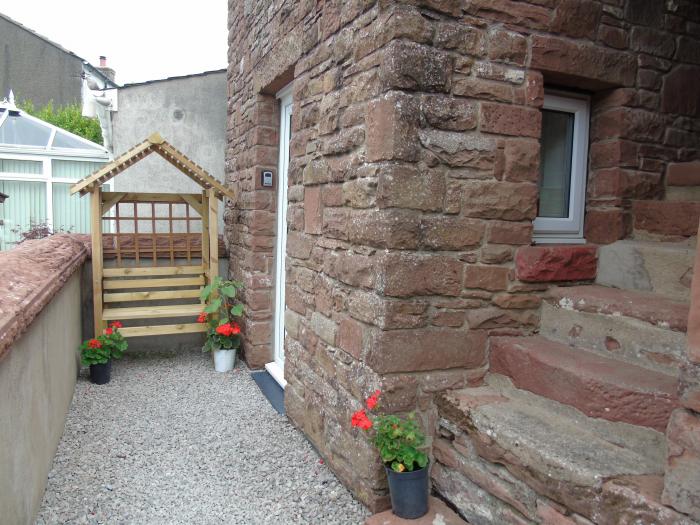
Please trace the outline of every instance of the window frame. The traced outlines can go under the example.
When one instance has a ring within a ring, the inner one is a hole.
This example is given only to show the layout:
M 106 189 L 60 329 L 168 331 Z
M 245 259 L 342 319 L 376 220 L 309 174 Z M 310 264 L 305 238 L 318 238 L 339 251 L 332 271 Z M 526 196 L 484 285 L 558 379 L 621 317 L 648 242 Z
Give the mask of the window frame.
M 42 163 L 42 172 L 33 174 L 10 172 L 0 172 L 0 180 L 19 182 L 41 182 L 45 183 L 46 191 L 46 223 L 53 232 L 54 224 L 53 195 L 53 183 L 68 183 L 72 184 L 78 181 L 70 178 L 60 177 L 53 177 L 52 172 L 52 160 L 66 160 L 78 162 L 103 162 L 108 164 L 109 160 L 102 157 L 82 157 L 68 156 L 66 157 L 56 156 L 0 153 L 0 158 L 9 160 L 30 161 L 37 161 Z M 106 191 L 112 191 L 113 187 L 112 181 L 109 181 L 104 184 Z M 109 231 L 109 225 L 106 230 Z
M 538 217 L 533 221 L 533 242 L 538 243 L 562 243 L 581 244 L 586 242 L 583 233 L 586 197 L 586 188 L 589 140 L 590 97 L 581 94 L 557 91 L 546 91 L 544 98 L 544 103 L 542 109 L 562 112 L 572 114 L 574 118 L 571 160 L 571 178 L 569 198 L 569 212 L 566 218 Z

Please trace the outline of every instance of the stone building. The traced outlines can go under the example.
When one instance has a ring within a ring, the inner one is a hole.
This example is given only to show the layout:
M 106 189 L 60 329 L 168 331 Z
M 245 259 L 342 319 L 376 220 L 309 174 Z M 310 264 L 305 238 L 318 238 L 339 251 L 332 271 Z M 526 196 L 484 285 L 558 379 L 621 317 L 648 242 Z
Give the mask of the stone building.
M 375 388 L 382 388 L 385 411 L 416 411 L 430 438 L 432 488 L 472 523 L 692 523 L 700 518 L 700 354 L 685 347 L 695 241 L 700 215 L 700 4 L 691 0 L 301 0 L 230 1 L 226 178 L 242 195 L 226 217 L 232 276 L 246 283 L 245 358 L 252 367 L 266 367 L 285 386 L 287 414 L 319 450 L 336 474 L 373 510 L 387 507 L 386 478 L 367 436 L 350 428 L 350 415 Z

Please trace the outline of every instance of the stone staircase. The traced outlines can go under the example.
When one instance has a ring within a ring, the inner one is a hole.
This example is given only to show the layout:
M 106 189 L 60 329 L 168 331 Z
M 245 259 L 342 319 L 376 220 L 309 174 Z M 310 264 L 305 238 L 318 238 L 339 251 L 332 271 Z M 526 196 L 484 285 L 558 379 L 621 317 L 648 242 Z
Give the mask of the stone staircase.
M 432 474 L 434 487 L 472 524 L 697 524 L 694 520 L 660 503 L 667 452 L 665 431 L 672 411 L 679 406 L 678 394 L 679 372 L 685 350 L 690 285 L 695 248 L 688 230 L 663 229 L 657 216 L 655 230 L 632 240 L 620 241 L 599 249 L 598 279 L 592 284 L 551 287 L 543 300 L 540 333 L 527 337 L 492 337 L 490 347 L 490 372 L 483 386 L 447 392 L 438 399 L 439 433 L 434 442 L 435 465 Z M 641 204 L 633 210 L 664 215 L 666 203 L 661 200 L 663 211 Z M 650 222 L 635 217 L 635 226 L 649 227 Z M 697 232 L 698 218 L 693 216 L 694 227 Z

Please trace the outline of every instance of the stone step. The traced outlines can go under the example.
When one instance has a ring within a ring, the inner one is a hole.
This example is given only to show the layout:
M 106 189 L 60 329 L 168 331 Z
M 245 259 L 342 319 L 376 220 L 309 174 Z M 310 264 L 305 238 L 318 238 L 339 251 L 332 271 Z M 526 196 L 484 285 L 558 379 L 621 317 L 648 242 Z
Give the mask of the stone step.
M 591 418 L 570 407 L 515 388 L 503 376 L 489 375 L 486 386 L 448 392 L 438 397 L 438 407 L 441 424 L 446 421 L 469 439 L 460 450 L 467 451 L 471 446 L 480 460 L 479 466 L 460 464 L 459 457 L 439 463 L 433 477 L 437 490 L 446 495 L 469 521 L 475 523 L 544 523 L 534 513 L 539 512 L 540 500 L 554 502 L 557 508 L 576 513 L 598 524 L 605 525 L 624 523 L 692 523 L 659 503 L 659 494 L 650 495 L 636 487 L 646 480 L 656 480 L 657 491 L 664 468 L 666 451 L 664 435 L 649 428 Z M 473 502 L 450 492 L 448 473 L 464 475 L 508 509 L 508 521 L 492 521 L 472 514 Z M 501 465 L 507 470 L 507 475 L 497 474 L 501 481 L 511 478 L 508 486 L 518 488 L 519 494 L 501 489 L 492 477 Z M 446 443 L 441 444 L 438 459 L 442 458 Z M 535 495 L 529 499 L 523 485 Z M 515 500 L 515 506 L 508 504 L 507 500 Z M 537 503 L 527 503 L 534 498 Z M 679 521 L 667 521 L 671 517 Z
M 668 201 L 634 200 L 632 204 L 633 225 L 635 238 L 643 238 L 679 240 L 697 235 L 698 227 L 700 220 L 700 202 L 684 201 Z
M 596 285 L 552 288 L 542 306 L 540 333 L 547 338 L 574 346 L 581 347 L 652 369 L 676 373 L 685 353 L 688 304 L 671 300 L 651 293 L 617 289 Z
M 675 243 L 633 240 L 623 240 L 599 247 L 596 283 L 623 289 L 652 292 L 677 301 L 689 301 L 691 283 L 696 249 L 694 243 L 686 242 Z
M 490 371 L 509 377 L 516 387 L 523 389 L 576 408 L 588 416 L 649 427 L 664 433 L 672 410 L 678 406 L 678 378 L 674 375 L 648 369 L 632 364 L 609 358 L 587 350 L 576 348 L 538 336 L 525 337 L 496 337 L 491 340 L 490 353 Z

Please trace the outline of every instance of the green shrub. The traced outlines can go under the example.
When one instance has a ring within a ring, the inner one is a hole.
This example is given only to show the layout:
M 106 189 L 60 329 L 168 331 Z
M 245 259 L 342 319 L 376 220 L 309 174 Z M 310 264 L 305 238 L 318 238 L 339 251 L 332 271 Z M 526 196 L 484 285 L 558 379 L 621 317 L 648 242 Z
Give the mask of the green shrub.
M 71 104 L 64 106 L 54 107 L 52 101 L 42 108 L 35 108 L 31 100 L 24 100 L 18 106 L 18 108 L 33 116 L 67 131 L 101 145 L 103 144 L 101 128 L 97 118 L 90 118 L 82 116 L 82 107 L 78 104 Z

